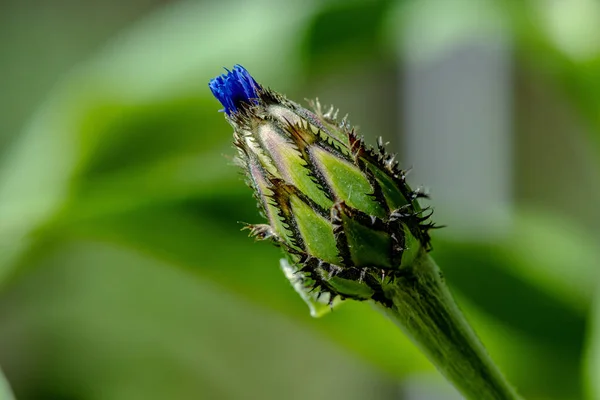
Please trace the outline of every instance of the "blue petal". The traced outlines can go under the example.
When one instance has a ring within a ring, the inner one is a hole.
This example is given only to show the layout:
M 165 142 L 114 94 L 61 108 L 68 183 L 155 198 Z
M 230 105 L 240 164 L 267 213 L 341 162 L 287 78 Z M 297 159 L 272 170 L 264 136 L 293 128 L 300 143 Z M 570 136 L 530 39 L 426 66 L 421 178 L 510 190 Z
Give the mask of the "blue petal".
M 245 68 L 240 65 L 235 65 L 232 71 L 226 69 L 227 73 L 221 75 L 213 79 L 209 83 L 209 87 L 214 95 L 221 103 L 225 107 L 224 111 L 229 115 L 236 112 L 242 103 L 257 103 L 258 94 L 256 90 L 260 87 Z

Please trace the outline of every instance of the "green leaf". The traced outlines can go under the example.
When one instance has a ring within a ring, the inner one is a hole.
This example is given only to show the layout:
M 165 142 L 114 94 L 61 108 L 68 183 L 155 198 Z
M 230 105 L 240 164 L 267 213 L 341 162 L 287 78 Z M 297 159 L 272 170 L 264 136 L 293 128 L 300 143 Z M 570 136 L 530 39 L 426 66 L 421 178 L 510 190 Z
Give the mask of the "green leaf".
M 584 362 L 584 381 L 587 398 L 592 399 L 596 399 L 600 398 L 600 382 L 598 378 L 600 375 L 600 294 L 596 293 L 594 304 L 590 311 L 586 342 L 586 348 Z
M 589 234 L 565 220 L 537 212 L 523 210 L 516 215 L 513 229 L 504 236 L 472 243 L 452 241 L 448 236 L 439 235 L 434 240 L 434 256 L 443 269 L 448 281 L 455 291 L 474 305 L 478 310 L 510 330 L 512 335 L 525 337 L 536 342 L 534 346 L 548 349 L 538 357 L 550 357 L 551 361 L 540 363 L 536 380 L 545 382 L 540 388 L 560 398 L 580 395 L 581 358 L 583 354 L 588 312 L 592 301 L 598 280 L 597 261 L 600 257 L 596 244 Z M 533 384 L 532 373 L 528 372 L 523 376 Z M 517 384 L 525 384 L 518 376 L 513 380 Z
M 7 380 L 0 370 L 0 399 L 3 400 L 15 400 L 15 398 L 13 394 L 9 384 Z
M 99 237 L 145 251 L 174 264 L 197 270 L 199 275 L 240 293 L 258 304 L 294 315 L 308 325 L 314 324 L 304 306 L 293 292 L 277 267 L 277 257 L 242 236 L 231 238 L 231 230 L 223 230 L 223 215 L 231 216 L 236 204 L 231 199 L 242 185 L 233 168 L 227 168 L 221 154 L 229 152 L 230 138 L 215 100 L 210 100 L 206 82 L 217 73 L 216 66 L 243 63 L 257 76 L 269 76 L 269 83 L 285 89 L 298 73 L 298 37 L 305 21 L 315 11 L 315 6 L 267 1 L 249 4 L 240 1 L 235 4 L 185 2 L 169 7 L 145 20 L 68 77 L 37 114 L 18 142 L 0 177 L 0 236 L 14 238 L 29 236 L 32 240 L 12 249 L 10 256 L 0 264 L 0 273 L 5 274 L 11 268 L 30 266 L 33 260 L 46 257 L 44 242 L 78 226 L 75 236 Z M 400 374 L 432 368 L 422 355 L 381 316 L 364 304 L 353 304 L 337 312 L 318 326 L 338 343 L 352 349 L 389 371 Z M 237 9 L 223 29 L 221 17 L 233 7 Z M 256 218 L 252 216 L 228 219 L 229 223 Z M 264 52 L 258 52 L 247 43 L 259 43 Z M 205 39 L 219 37 L 219 46 Z M 245 29 L 246 21 L 251 21 L 255 29 Z M 272 54 L 278 54 L 279 62 L 272 63 Z M 206 201 L 198 205 L 198 197 Z
M 297 33 L 314 10 L 314 6 L 287 4 L 266 0 L 258 3 L 212 3 L 182 2 L 151 15 L 80 67 L 63 82 L 35 115 L 8 154 L 0 171 L 0 237 L 11 239 L 0 257 L 0 275 L 6 274 L 14 262 L 33 242 L 35 232 L 52 221 L 69 214 L 69 203 L 88 200 L 88 214 L 131 207 L 138 203 L 190 196 L 190 192 L 207 191 L 221 183 L 222 174 L 204 170 L 192 175 L 194 160 L 222 153 L 229 147 L 227 134 L 216 101 L 212 100 L 205 83 L 218 72 L 217 66 L 243 63 L 259 76 L 264 72 L 272 83 L 293 78 L 297 70 Z M 258 52 L 247 43 L 259 43 L 266 51 Z M 222 15 L 229 15 L 227 29 L 222 26 Z M 271 63 L 271 54 L 280 56 L 280 63 Z M 252 21 L 253 29 L 245 29 L 247 21 Z M 219 39 L 219 46 L 207 38 Z
M 315 323 L 308 319 L 308 311 L 286 281 L 277 266 L 280 254 L 268 244 L 255 243 L 236 231 L 235 220 L 255 221 L 257 217 L 249 189 L 240 184 L 240 193 L 223 197 L 148 208 L 69 226 L 69 235 L 104 240 L 133 247 L 186 269 L 248 298 L 264 307 L 273 309 L 302 321 L 383 369 L 399 376 L 431 367 L 407 340 L 393 325 L 364 304 L 349 301 L 329 315 Z M 529 259 L 541 262 L 534 268 L 551 271 L 555 262 L 564 263 L 561 257 L 544 261 L 537 253 L 517 251 L 512 240 L 490 244 L 465 244 L 434 241 L 434 255 L 443 266 L 447 279 L 460 295 L 460 302 L 485 343 L 489 345 L 492 355 L 525 393 L 543 394 L 550 398 L 563 398 L 579 392 L 578 366 L 583 336 L 583 317 L 578 307 L 584 306 L 586 300 L 578 300 L 581 290 L 574 296 L 568 295 L 571 282 L 564 283 L 562 288 L 552 291 L 535 280 L 523 280 L 530 273 L 514 276 L 513 264 L 527 269 Z M 582 260 L 595 258 L 584 245 L 579 247 Z M 560 233 L 555 239 L 567 246 L 570 242 Z M 542 241 L 552 244 L 547 237 L 537 236 Z M 571 239 L 579 246 L 577 235 Z M 542 247 L 529 245 L 529 250 Z
M 383 23 L 390 8 L 395 2 L 386 0 L 377 0 L 375 1 L 362 1 L 336 2 L 325 5 L 311 21 L 303 42 L 303 50 L 310 68 L 316 70 L 330 69 L 338 66 L 356 63 L 358 58 L 364 60 L 382 56 L 383 52 L 381 44 Z
M 3 304 L 10 303 L 12 307 L 0 307 L 0 353 L 15 375 L 14 388 L 22 398 L 55 399 L 91 398 L 128 399 L 207 398 L 211 399 L 276 398 L 304 399 L 309 398 L 384 398 L 373 394 L 373 385 L 386 385 L 385 378 L 311 329 L 306 322 L 265 308 L 209 280 L 175 268 L 147 254 L 117 245 L 77 240 L 54 244 L 44 258 L 32 263 L 28 274 L 0 296 Z
M 143 209 L 110 218 L 106 217 L 79 225 L 68 226 L 70 236 L 107 241 L 134 248 L 191 271 L 204 279 L 208 279 L 265 307 L 292 316 L 318 330 L 341 345 L 359 354 L 390 373 L 402 376 L 408 373 L 432 368 L 428 362 L 404 335 L 398 333 L 397 328 L 365 303 L 349 302 L 315 324 L 310 317 L 308 310 L 278 268 L 280 253 L 268 244 L 255 243 L 238 230 L 235 221 L 257 219 L 250 190 L 244 190 L 242 195 L 203 201 L 187 202 Z

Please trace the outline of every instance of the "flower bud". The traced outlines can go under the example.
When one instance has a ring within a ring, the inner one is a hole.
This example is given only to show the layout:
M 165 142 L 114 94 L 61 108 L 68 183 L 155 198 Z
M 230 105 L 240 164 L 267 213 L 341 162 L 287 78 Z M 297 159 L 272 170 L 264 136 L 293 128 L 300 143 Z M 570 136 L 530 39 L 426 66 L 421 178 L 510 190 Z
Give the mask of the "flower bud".
M 238 65 L 233 70 L 212 80 L 209 86 L 215 96 L 223 105 L 226 119 L 234 129 L 234 143 L 238 151 L 237 163 L 246 171 L 248 185 L 252 188 L 266 223 L 248 226 L 252 235 L 259 239 L 270 240 L 284 249 L 289 258 L 282 262 L 282 268 L 296 289 L 309 304 L 314 315 L 320 313 L 315 306 L 321 299 L 331 306 L 336 299 L 374 300 L 384 302 L 382 287 L 386 280 L 409 268 L 417 255 L 430 249 L 429 229 L 434 225 L 427 222 L 430 214 L 418 205 L 418 198 L 425 197 L 420 191 L 411 190 L 405 180 L 406 172 L 400 169 L 394 155 L 388 154 L 380 137 L 376 149 L 366 146 L 345 118 L 338 120 L 333 108 L 324 112 L 317 100 L 310 104 L 312 110 L 306 109 L 275 92 L 258 84 L 244 68 Z

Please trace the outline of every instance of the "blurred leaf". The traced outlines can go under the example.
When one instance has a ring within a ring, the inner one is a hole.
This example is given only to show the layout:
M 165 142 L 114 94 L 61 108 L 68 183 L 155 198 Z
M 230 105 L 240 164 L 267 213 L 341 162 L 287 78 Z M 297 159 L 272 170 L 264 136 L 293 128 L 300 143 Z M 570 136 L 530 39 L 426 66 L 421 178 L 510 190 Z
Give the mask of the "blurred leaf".
M 310 69 L 320 70 L 335 68 L 343 64 L 350 65 L 375 57 L 381 57 L 384 53 L 382 46 L 382 26 L 388 11 L 395 2 L 388 0 L 376 0 L 374 1 L 359 1 L 337 2 L 324 6 L 309 23 L 307 32 L 303 45 L 306 61 Z
M 591 310 L 587 332 L 586 351 L 584 362 L 585 373 L 584 378 L 586 394 L 588 399 L 593 400 L 600 399 L 600 375 L 600 293 L 597 291 L 594 305 Z
M 436 257 L 445 268 L 449 281 L 469 297 L 491 300 L 480 305 L 507 323 L 555 346 L 580 344 L 584 328 L 584 322 L 591 303 L 599 273 L 598 267 L 600 254 L 593 237 L 573 224 L 557 217 L 524 210 L 514 216 L 514 226 L 511 231 L 502 237 L 476 243 L 455 243 L 447 236 L 438 235 L 436 243 Z
M 449 283 L 480 310 L 512 330 L 535 341 L 535 346 L 543 346 L 547 349 L 544 353 L 554 361 L 542 363 L 544 387 L 549 393 L 562 394 L 556 398 L 580 397 L 580 365 L 586 328 L 586 320 L 599 276 L 598 270 L 600 255 L 596 243 L 590 235 L 567 221 L 535 211 L 523 210 L 515 215 L 513 229 L 504 236 L 472 243 L 453 242 L 448 235 L 438 235 L 434 241 L 436 259 L 441 265 Z M 532 373 L 528 372 L 525 376 L 531 378 Z M 553 375 L 558 379 L 548 379 Z
M 200 201 L 185 201 L 164 206 L 141 209 L 111 218 L 105 217 L 76 226 L 70 226 L 72 236 L 108 240 L 142 250 L 171 263 L 189 269 L 203 278 L 207 278 L 233 292 L 241 294 L 263 306 L 293 316 L 314 328 L 321 330 L 336 342 L 360 354 L 385 370 L 398 375 L 431 368 L 429 364 L 407 338 L 397 332 L 397 328 L 365 304 L 355 303 L 342 307 L 326 318 L 313 321 L 306 306 L 293 290 L 278 267 L 278 251 L 270 246 L 256 244 L 240 231 L 236 220 L 253 221 L 258 218 L 252 195 L 240 184 L 244 196 L 233 195 Z
M 488 313 L 481 307 L 480 298 L 475 299 L 467 298 L 458 290 L 453 290 L 458 303 L 493 359 L 522 396 L 526 399 L 553 399 L 560 400 L 581 398 L 580 372 L 580 360 L 572 355 L 560 351 L 556 352 L 537 337 L 531 336 L 500 321 L 494 316 Z
M 402 334 L 391 324 L 364 304 L 349 302 L 325 318 L 315 321 L 309 319 L 307 309 L 285 280 L 277 266 L 277 252 L 268 245 L 254 243 L 241 232 L 236 233 L 235 220 L 254 222 L 258 218 L 250 192 L 239 183 L 239 194 L 231 193 L 227 196 L 186 201 L 158 207 L 154 206 L 110 218 L 105 217 L 66 227 L 72 236 L 106 240 L 131 246 L 192 271 L 203 279 L 207 278 L 268 308 L 277 310 L 306 323 L 389 372 L 400 376 L 422 369 L 428 364 Z M 443 267 L 449 282 L 462 294 L 463 304 L 468 305 L 469 315 L 478 317 L 474 321 L 485 342 L 491 344 L 492 356 L 498 356 L 507 371 L 522 371 L 515 378 L 522 388 L 533 393 L 555 394 L 570 396 L 579 392 L 578 370 L 584 324 L 582 309 L 586 307 L 579 291 L 573 296 L 564 296 L 572 282 L 553 292 L 538 281 L 523 279 L 528 273 L 514 274 L 513 269 L 527 266 L 531 261 L 541 262 L 534 269 L 552 269 L 555 255 L 546 261 L 534 251 L 546 251 L 531 245 L 524 249 L 514 245 L 521 235 L 513 235 L 507 241 L 488 244 L 465 244 L 436 241 L 434 255 Z M 583 260 L 594 255 L 584 246 L 579 248 Z M 556 238 L 569 250 L 568 241 L 559 234 Z M 546 236 L 534 236 L 546 243 L 551 243 Z M 559 257 L 555 261 L 563 267 L 565 262 Z M 579 246 L 578 236 L 570 238 Z M 527 235 L 532 231 L 523 229 L 522 234 Z M 549 375 L 558 378 L 547 382 Z
M 13 248 L 13 259 L 4 262 L 5 269 L 19 257 L 25 267 L 44 257 L 44 241 L 73 224 L 82 229 L 74 234 L 105 238 L 149 252 L 173 263 L 192 268 L 202 267 L 202 275 L 226 285 L 230 291 L 237 291 L 261 304 L 295 315 L 306 323 L 324 330 L 337 342 L 353 349 L 390 372 L 402 374 L 431 367 L 421 354 L 387 321 L 364 304 L 352 304 L 317 326 L 277 268 L 277 257 L 267 257 L 266 249 L 255 246 L 241 234 L 237 241 L 215 216 L 231 215 L 237 204 L 228 196 L 244 188 L 234 169 L 225 167 L 220 153 L 229 153 L 230 135 L 205 84 L 217 73 L 216 66 L 242 62 L 258 77 L 264 72 L 272 83 L 293 81 L 298 32 L 302 23 L 314 8 L 307 4 L 284 4 L 267 1 L 263 4 L 236 2 L 237 11 L 223 27 L 222 15 L 229 15 L 230 4 L 181 3 L 149 18 L 71 76 L 37 116 L 8 161 L 4 176 L 0 177 L 0 215 L 5 223 L 0 229 L 3 236 L 15 238 L 28 236 L 32 242 Z M 223 46 L 205 41 L 206 37 L 219 37 Z M 248 20 L 261 29 L 247 31 L 244 26 Z M 262 53 L 245 43 L 261 43 Z M 272 54 L 278 54 L 280 62 L 272 64 Z M 254 214 L 238 218 L 246 221 L 254 218 Z
M 519 276 L 511 273 L 507 267 L 512 261 L 509 255 L 502 247 L 488 244 L 477 244 L 447 243 L 438 247 L 438 258 L 451 285 L 472 300 L 477 299 L 478 306 L 505 323 L 545 342 L 549 346 L 555 346 L 557 351 L 565 349 L 577 355 L 580 351 L 586 320 L 561 300 L 546 292 L 533 283 L 522 280 Z
M 263 0 L 251 3 L 236 1 L 201 3 L 191 1 L 172 4 L 144 20 L 67 78 L 35 116 L 14 147 L 9 152 L 0 171 L 0 238 L 9 243 L 0 260 L 0 274 L 5 274 L 11 264 L 30 244 L 36 230 L 50 221 L 72 200 L 72 195 L 81 190 L 77 185 L 100 180 L 104 183 L 104 197 L 117 193 L 120 201 L 129 202 L 146 185 L 153 187 L 155 195 L 158 185 L 147 175 L 128 188 L 120 178 L 129 171 L 163 165 L 162 177 L 173 181 L 160 184 L 175 187 L 175 196 L 190 188 L 199 191 L 201 187 L 176 171 L 178 161 L 168 164 L 175 152 L 199 156 L 204 144 L 216 146 L 227 143 L 226 127 L 221 122 L 222 116 L 212 110 L 218 109 L 217 101 L 209 101 L 208 80 L 219 72 L 219 66 L 243 63 L 257 75 L 268 74 L 271 82 L 286 81 L 295 75 L 297 33 L 309 15 L 314 12 L 314 5 Z M 275 64 L 271 62 L 273 54 L 278 54 L 280 62 Z M 118 187 L 109 187 L 114 173 Z M 244 29 L 248 21 L 252 21 L 253 29 Z M 260 51 L 247 43 L 260 44 Z
M 22 279 L 2 294 L 0 306 L 0 351 L 9 371 L 15 376 L 14 390 L 21 398 L 40 399 L 204 399 L 301 399 L 325 397 L 331 399 L 385 398 L 387 387 L 385 378 L 311 331 L 303 322 L 265 309 L 211 282 L 121 246 L 79 240 L 56 243 L 44 258 Z
M 0 399 L 3 400 L 13 400 L 15 399 L 9 384 L 2 372 L 0 370 Z

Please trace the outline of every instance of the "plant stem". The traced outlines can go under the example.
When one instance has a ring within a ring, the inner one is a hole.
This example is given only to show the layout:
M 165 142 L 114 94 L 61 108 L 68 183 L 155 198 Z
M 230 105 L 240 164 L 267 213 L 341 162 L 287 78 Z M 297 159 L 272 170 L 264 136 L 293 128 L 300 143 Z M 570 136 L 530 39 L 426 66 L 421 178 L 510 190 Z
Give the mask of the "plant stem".
M 515 400 L 521 398 L 507 381 L 493 361 L 458 307 L 445 283 L 440 270 L 434 261 L 428 254 L 422 253 L 409 270 L 403 275 L 384 287 L 384 294 L 388 302 L 388 306 L 377 303 L 377 307 L 399 326 L 420 348 L 441 373 L 468 399 L 479 400 Z

